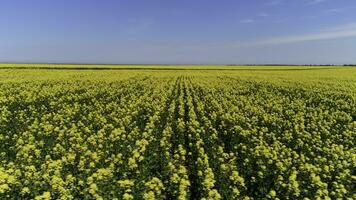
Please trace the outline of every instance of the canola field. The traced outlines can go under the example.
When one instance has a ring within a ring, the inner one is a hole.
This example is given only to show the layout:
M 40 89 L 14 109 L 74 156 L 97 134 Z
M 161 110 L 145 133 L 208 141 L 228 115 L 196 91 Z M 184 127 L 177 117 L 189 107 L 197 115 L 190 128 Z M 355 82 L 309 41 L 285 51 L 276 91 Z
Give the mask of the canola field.
M 228 66 L 224 67 L 190 67 L 179 66 L 155 67 L 146 66 L 133 69 L 111 66 L 98 70 L 81 67 L 62 66 L 41 68 L 27 65 L 2 65 L 0 67 L 0 199 L 207 199 L 306 199 L 356 199 L 356 147 L 356 67 L 251 67 Z

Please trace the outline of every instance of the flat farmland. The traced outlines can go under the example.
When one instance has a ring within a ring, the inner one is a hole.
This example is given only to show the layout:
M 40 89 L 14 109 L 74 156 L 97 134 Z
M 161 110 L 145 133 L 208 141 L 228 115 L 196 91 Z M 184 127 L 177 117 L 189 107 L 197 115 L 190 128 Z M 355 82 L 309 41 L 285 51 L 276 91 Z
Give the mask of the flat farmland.
M 335 66 L 163 66 L 92 65 L 0 64 L 0 199 L 25 199 L 239 199 L 355 199 L 356 137 L 356 67 Z

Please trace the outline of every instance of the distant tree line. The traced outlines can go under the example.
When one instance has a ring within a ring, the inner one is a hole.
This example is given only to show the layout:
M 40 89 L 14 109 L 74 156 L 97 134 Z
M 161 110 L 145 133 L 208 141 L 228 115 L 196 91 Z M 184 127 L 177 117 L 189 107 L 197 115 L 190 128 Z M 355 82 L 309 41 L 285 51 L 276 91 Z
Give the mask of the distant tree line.
M 356 64 L 339 64 L 341 65 L 333 64 L 229 64 L 225 66 L 356 66 Z

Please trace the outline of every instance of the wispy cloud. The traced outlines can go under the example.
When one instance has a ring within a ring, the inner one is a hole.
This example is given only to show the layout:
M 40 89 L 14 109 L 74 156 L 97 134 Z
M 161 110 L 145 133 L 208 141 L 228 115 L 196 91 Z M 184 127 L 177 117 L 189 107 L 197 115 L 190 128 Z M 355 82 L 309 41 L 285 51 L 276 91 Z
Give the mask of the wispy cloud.
M 284 0 L 270 0 L 272 1 L 268 1 L 267 4 L 268 5 L 274 6 L 277 5 L 282 5 L 284 2 Z
M 346 9 L 342 8 L 334 8 L 332 9 L 327 9 L 323 11 L 323 13 L 328 14 L 340 13 L 344 11 Z
M 239 22 L 241 23 L 245 23 L 245 24 L 249 23 L 253 23 L 257 20 L 251 19 L 244 19 Z
M 288 44 L 297 43 L 311 41 L 325 40 L 343 38 L 352 37 L 356 37 L 356 23 L 351 23 L 345 25 L 331 28 L 316 32 L 297 35 L 292 35 L 277 37 L 269 38 L 251 42 L 250 43 L 246 43 L 246 46 L 253 46 L 274 45 Z
M 314 5 L 322 3 L 326 1 L 327 0 L 307 0 L 307 4 L 310 5 Z
M 275 6 L 282 5 L 286 5 L 288 3 L 292 2 L 292 1 L 282 0 L 271 0 L 266 3 L 268 5 Z M 307 5 L 316 5 L 324 2 L 328 0 L 305 0 L 303 1 L 305 2 L 301 1 L 302 5 L 304 3 Z
M 321 32 L 336 31 L 352 30 L 356 30 L 356 22 L 352 22 L 354 23 L 350 23 L 339 26 L 331 27 L 326 29 L 322 29 L 320 30 Z
M 126 33 L 133 34 L 137 34 L 142 32 L 146 30 L 151 28 L 153 26 L 154 22 L 154 20 L 150 18 L 145 18 L 143 19 L 139 19 L 133 20 L 131 24 L 124 29 Z
M 259 21 L 258 17 L 259 18 L 263 18 L 271 16 L 270 15 L 270 14 L 262 12 L 263 13 L 260 13 L 253 17 L 240 20 L 240 23 L 246 24 L 253 23 Z
M 261 13 L 260 13 L 256 16 L 261 17 L 269 17 L 270 15 L 270 14 L 263 12 Z

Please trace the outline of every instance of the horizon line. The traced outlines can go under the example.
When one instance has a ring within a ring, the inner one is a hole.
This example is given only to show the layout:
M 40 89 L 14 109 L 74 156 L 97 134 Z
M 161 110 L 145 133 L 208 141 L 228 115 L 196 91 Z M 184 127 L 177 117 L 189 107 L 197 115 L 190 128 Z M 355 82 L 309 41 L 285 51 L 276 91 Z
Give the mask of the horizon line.
M 194 63 L 196 64 L 190 63 L 104 63 L 96 62 L 98 63 L 92 62 L 93 63 L 77 62 L 0 62 L 0 64 L 39 64 L 60 65 L 144 65 L 151 66 L 149 65 L 166 66 L 172 66 L 176 65 L 183 66 L 190 66 L 188 65 L 195 66 L 356 66 L 356 63 L 347 63 L 339 64 L 335 63 L 325 64 L 317 64 L 305 63 L 301 64 L 291 63 L 265 63 L 261 64 L 247 63 L 228 63 L 224 64 L 204 63 Z

